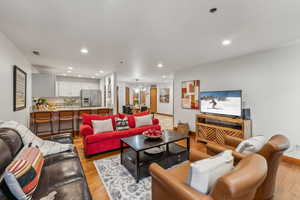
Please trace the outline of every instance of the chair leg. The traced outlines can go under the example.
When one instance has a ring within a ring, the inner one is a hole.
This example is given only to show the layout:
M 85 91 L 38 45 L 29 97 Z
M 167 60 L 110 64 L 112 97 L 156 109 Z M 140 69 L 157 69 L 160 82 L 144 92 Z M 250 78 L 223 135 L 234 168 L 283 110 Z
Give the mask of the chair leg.
M 74 139 L 74 119 L 72 119 L 72 136 Z
M 58 133 L 62 132 L 61 131 L 61 121 L 59 119 L 59 124 L 57 125 L 59 125 L 58 129 Z
M 53 129 L 53 122 L 51 120 L 50 124 L 51 128 L 51 134 L 54 134 Z
M 37 136 L 38 134 L 38 123 L 35 123 L 34 131 Z

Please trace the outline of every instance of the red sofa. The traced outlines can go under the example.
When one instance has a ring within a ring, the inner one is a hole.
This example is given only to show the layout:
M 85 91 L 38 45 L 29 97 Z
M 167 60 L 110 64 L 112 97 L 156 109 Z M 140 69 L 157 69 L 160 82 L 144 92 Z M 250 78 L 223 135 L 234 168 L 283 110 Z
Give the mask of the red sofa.
M 122 138 L 142 134 L 146 130 L 151 129 L 155 129 L 160 130 L 161 128 L 159 124 L 159 120 L 155 118 L 152 119 L 152 125 L 135 128 L 135 116 L 141 116 L 149 113 L 143 112 L 145 113 L 141 113 L 134 115 L 125 115 L 128 117 L 128 124 L 131 129 L 121 131 L 117 131 L 101 133 L 94 133 L 93 131 L 92 124 L 91 120 L 103 120 L 111 118 L 112 120 L 114 130 L 116 130 L 115 123 L 115 117 L 119 117 L 122 118 L 126 116 L 122 114 L 120 114 L 109 116 L 104 116 L 87 114 L 83 114 L 82 117 L 83 118 L 82 123 L 80 126 L 80 133 L 83 138 L 85 156 L 90 156 L 95 154 L 112 150 L 119 149 L 120 147 L 120 138 Z

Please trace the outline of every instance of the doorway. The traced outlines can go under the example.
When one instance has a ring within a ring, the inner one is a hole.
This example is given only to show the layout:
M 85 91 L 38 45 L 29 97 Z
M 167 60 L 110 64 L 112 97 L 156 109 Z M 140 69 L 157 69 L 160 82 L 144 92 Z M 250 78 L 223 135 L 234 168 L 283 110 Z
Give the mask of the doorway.
M 130 103 L 130 91 L 129 87 L 126 87 L 125 90 L 125 105 L 129 105 Z
M 157 88 L 151 88 L 150 91 L 150 112 L 153 113 L 157 113 Z

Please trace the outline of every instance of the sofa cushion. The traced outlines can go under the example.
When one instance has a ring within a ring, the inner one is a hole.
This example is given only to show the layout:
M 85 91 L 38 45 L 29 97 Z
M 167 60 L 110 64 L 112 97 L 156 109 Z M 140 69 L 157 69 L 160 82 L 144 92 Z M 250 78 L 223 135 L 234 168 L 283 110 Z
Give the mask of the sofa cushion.
M 68 159 L 53 163 L 48 165 L 44 167 L 43 168 L 42 172 L 40 185 L 45 185 L 43 186 L 51 188 L 53 187 L 57 187 L 70 182 L 78 179 L 84 177 L 83 171 L 82 171 L 80 163 L 79 158 L 72 158 Z
M 91 199 L 87 184 L 83 178 L 78 178 L 64 184 L 58 185 L 51 187 L 44 187 L 43 185 L 39 185 L 36 191 L 33 196 L 33 200 L 34 199 L 38 200 L 48 195 L 52 192 L 56 192 L 55 199 L 56 200 L 89 200 Z
M 131 128 L 127 130 L 120 131 L 116 131 L 103 133 L 95 134 L 86 136 L 86 138 L 85 139 L 88 144 L 101 142 L 102 140 L 106 140 L 120 138 L 127 137 L 135 135 L 141 134 L 146 130 L 151 129 L 155 129 L 160 130 L 160 126 L 158 125 L 151 125 L 142 127 L 138 128 Z
M 118 133 L 114 131 L 112 132 L 98 133 L 91 135 L 86 136 L 85 140 L 86 140 L 87 143 L 96 143 L 101 141 L 102 140 L 112 139 L 115 138 L 119 138 L 118 134 L 115 133 Z
M 44 167 L 45 166 L 47 166 L 61 161 L 69 159 L 76 158 L 78 157 L 78 155 L 75 149 L 74 151 L 70 151 L 61 153 L 53 154 L 45 157 Z
M 140 112 L 132 115 L 137 116 L 144 116 L 149 114 L 149 112 L 147 111 L 143 112 Z
M 95 114 L 82 114 L 83 121 L 81 122 L 84 124 L 86 124 L 92 127 L 92 120 L 105 120 L 110 119 L 112 120 L 112 124 L 115 131 L 116 126 L 115 121 L 115 117 L 119 116 L 118 115 L 104 116 L 99 115 Z

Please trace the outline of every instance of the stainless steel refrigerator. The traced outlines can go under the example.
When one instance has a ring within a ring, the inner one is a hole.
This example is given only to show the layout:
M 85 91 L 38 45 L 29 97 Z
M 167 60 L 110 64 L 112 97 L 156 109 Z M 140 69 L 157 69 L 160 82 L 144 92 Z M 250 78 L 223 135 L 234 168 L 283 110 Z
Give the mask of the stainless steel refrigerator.
M 100 90 L 86 89 L 82 89 L 80 93 L 81 95 L 81 106 L 84 107 L 100 107 L 101 105 L 101 92 Z

